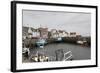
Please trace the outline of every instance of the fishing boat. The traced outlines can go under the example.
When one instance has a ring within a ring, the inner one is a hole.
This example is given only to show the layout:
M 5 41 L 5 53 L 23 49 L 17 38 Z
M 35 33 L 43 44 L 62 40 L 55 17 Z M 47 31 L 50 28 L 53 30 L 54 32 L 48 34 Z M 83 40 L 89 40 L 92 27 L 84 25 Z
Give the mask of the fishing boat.
M 43 48 L 45 44 L 47 44 L 46 40 L 44 39 L 38 39 L 36 43 L 37 46 L 41 48 Z
M 77 40 L 77 44 L 83 45 L 88 42 L 84 40 L 81 41 L 80 39 L 78 42 Z

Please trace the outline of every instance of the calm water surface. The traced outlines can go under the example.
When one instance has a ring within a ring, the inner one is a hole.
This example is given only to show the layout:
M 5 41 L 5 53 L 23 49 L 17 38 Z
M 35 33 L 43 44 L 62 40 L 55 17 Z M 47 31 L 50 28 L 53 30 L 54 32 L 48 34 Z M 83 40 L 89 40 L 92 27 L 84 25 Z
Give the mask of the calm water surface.
M 74 60 L 84 60 L 91 59 L 91 48 L 89 47 L 84 46 L 80 45 L 71 44 L 65 43 L 58 43 L 54 44 L 49 44 L 44 47 L 44 49 L 39 49 L 41 48 L 34 49 L 34 47 L 31 51 L 31 53 L 38 51 L 40 51 L 44 52 L 49 55 L 51 56 L 55 56 L 55 50 L 59 49 L 63 49 L 65 52 L 70 51 L 72 51 L 73 59 Z

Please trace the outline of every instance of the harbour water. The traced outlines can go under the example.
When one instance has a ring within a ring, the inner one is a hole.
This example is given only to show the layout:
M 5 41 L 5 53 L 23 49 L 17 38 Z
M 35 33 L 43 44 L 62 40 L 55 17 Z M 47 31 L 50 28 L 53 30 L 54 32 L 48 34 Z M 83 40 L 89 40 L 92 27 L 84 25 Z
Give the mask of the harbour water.
M 86 60 L 91 59 L 91 47 L 88 47 L 80 45 L 73 44 L 65 43 L 54 43 L 46 45 L 45 44 L 44 48 L 34 48 L 30 49 L 30 54 L 36 53 L 38 50 L 38 52 L 42 52 L 52 57 L 55 57 L 55 51 L 59 49 L 62 49 L 66 52 L 71 51 L 73 56 L 73 60 Z M 25 62 L 25 61 L 24 59 L 23 62 Z M 29 62 L 27 59 L 26 61 Z

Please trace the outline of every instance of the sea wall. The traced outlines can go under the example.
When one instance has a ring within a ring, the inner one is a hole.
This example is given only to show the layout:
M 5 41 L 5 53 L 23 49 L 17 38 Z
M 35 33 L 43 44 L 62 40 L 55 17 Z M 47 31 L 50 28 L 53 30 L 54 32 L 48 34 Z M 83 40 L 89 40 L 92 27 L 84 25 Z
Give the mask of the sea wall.
M 80 44 L 77 43 L 78 39 L 79 40 L 83 41 L 85 39 L 87 42 L 83 44 L 82 43 L 81 45 L 88 46 L 90 47 L 91 45 L 91 38 L 89 37 L 63 37 L 61 41 L 57 41 L 57 39 L 55 38 L 50 38 L 46 40 L 47 42 L 48 43 L 44 45 L 55 43 L 69 43 L 73 44 L 80 45 Z M 34 38 L 35 39 L 31 38 L 33 39 L 26 38 L 28 39 L 23 40 L 23 45 L 26 47 L 30 47 L 31 48 L 36 47 L 36 43 L 38 39 Z

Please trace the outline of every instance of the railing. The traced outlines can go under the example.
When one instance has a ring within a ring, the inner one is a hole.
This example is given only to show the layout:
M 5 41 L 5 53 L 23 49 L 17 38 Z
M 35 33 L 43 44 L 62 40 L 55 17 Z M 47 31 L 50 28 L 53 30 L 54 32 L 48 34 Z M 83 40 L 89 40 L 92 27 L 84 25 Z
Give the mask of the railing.
M 69 51 L 65 53 L 64 52 L 64 57 L 63 61 L 70 60 L 72 59 L 72 53 L 73 52 Z M 65 56 L 69 55 L 68 56 L 68 57 Z

